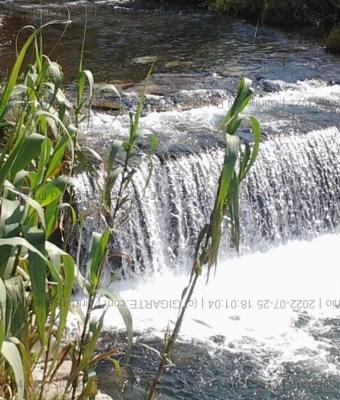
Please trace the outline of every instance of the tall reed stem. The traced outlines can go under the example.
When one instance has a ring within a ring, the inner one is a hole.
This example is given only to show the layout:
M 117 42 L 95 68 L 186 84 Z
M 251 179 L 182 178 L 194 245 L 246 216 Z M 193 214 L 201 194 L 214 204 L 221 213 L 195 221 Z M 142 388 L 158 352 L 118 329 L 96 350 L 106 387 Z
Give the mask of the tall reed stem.
M 182 308 L 172 333 L 166 344 L 159 366 L 158 370 L 152 383 L 147 396 L 147 400 L 153 400 L 154 398 L 157 387 L 159 385 L 161 376 L 165 367 L 167 363 L 167 358 L 170 356 L 173 346 L 175 343 L 183 321 L 184 316 L 193 294 L 200 274 L 197 270 L 194 273 L 194 277 L 191 281 L 189 291 L 186 297 L 185 302 Z

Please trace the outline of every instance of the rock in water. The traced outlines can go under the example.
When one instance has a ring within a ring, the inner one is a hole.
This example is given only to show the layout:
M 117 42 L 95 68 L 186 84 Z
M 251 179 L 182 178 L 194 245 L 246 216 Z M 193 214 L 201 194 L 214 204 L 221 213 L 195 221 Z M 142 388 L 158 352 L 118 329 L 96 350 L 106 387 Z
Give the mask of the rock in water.
M 112 397 L 106 394 L 100 393 L 100 392 L 96 395 L 95 400 L 115 400 Z

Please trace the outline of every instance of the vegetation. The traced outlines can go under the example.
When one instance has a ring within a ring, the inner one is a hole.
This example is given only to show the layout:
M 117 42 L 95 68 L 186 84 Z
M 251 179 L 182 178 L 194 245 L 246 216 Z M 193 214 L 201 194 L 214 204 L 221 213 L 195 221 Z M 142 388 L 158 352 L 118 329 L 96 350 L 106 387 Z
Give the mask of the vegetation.
M 62 68 L 43 53 L 42 28 L 25 27 L 32 31 L 18 54 L 5 86 L 1 88 L 0 107 L 0 390 L 0 397 L 6 399 L 42 399 L 54 397 L 76 399 L 93 399 L 97 392 L 96 365 L 103 360 L 112 360 L 118 375 L 122 372 L 119 363 L 114 357 L 115 349 L 101 353 L 96 346 L 101 336 L 106 309 L 98 306 L 98 301 L 102 296 L 115 301 L 120 298 L 109 289 L 100 285 L 109 243 L 120 223 L 119 215 L 127 199 L 124 193 L 135 173 L 131 166 L 139 137 L 138 126 L 144 98 L 143 93 L 135 114 L 131 114 L 131 121 L 128 139 L 124 142 L 114 141 L 106 164 L 106 176 L 99 209 L 104 228 L 101 233 L 93 233 L 88 255 L 85 272 L 81 273 L 78 262 L 66 251 L 70 231 L 81 224 L 81 217 L 72 206 L 72 177 L 76 168 L 86 156 L 77 140 L 79 125 L 89 114 L 95 87 L 91 72 L 83 68 L 82 55 L 79 67 L 75 102 L 68 101 L 62 89 Z M 181 312 L 172 334 L 166 337 L 158 371 L 147 395 L 148 400 L 153 399 L 165 365 L 170 362 L 171 351 L 179 332 L 186 309 L 204 266 L 208 266 L 207 274 L 217 262 L 224 216 L 228 216 L 234 245 L 238 250 L 240 233 L 238 211 L 239 187 L 255 160 L 259 149 L 260 127 L 253 117 L 245 118 L 242 114 L 252 96 L 249 80 L 242 79 L 234 103 L 220 127 L 226 139 L 225 155 L 214 207 L 209 222 L 199 235 L 189 283 L 183 292 Z M 240 126 L 248 120 L 254 135 L 254 144 L 241 143 L 237 133 Z M 71 363 L 66 380 L 56 394 L 53 384 L 56 375 L 66 361 Z M 119 310 L 126 326 L 129 346 L 132 342 L 132 320 L 128 309 L 120 301 Z M 86 301 L 86 310 L 72 307 L 71 298 L 76 290 Z M 70 337 L 66 325 L 71 312 L 81 328 Z M 27 53 L 32 53 L 34 61 L 20 77 L 20 72 Z M 105 90 L 110 89 L 117 93 L 116 88 L 105 85 Z M 152 148 L 157 145 L 156 138 L 152 137 Z M 117 195 L 112 197 L 115 185 Z
M 116 350 L 101 354 L 95 347 L 103 326 L 105 308 L 98 319 L 92 314 L 101 296 L 117 300 L 116 294 L 99 285 L 109 240 L 114 233 L 114 222 L 102 232 L 93 234 L 85 274 L 81 274 L 77 264 L 66 250 L 67 234 L 80 220 L 72 206 L 72 176 L 75 166 L 85 157 L 77 142 L 78 125 L 88 114 L 94 91 L 94 81 L 91 72 L 83 69 L 81 60 L 78 77 L 76 101 L 74 105 L 67 100 L 62 88 L 62 69 L 42 53 L 42 28 L 25 27 L 33 31 L 19 52 L 0 98 L 0 127 L 1 131 L 0 160 L 0 397 L 6 399 L 41 399 L 46 397 L 56 374 L 67 358 L 71 361 L 71 369 L 63 388 L 64 397 L 75 399 L 93 398 L 97 391 L 95 369 L 98 362 L 104 359 L 112 360 L 120 372 L 119 362 L 112 357 Z M 123 193 L 130 180 L 129 166 L 138 138 L 137 128 L 141 105 L 133 116 L 128 142 L 115 142 L 108 163 L 113 173 L 107 174 L 106 183 L 109 191 L 121 179 L 120 197 L 114 201 L 103 195 L 101 207 L 103 214 L 111 213 L 113 222 L 121 206 Z M 88 300 L 85 315 L 79 307 L 75 312 L 80 328 L 80 335 L 67 336 L 67 322 L 71 308 L 71 296 L 76 289 Z M 129 344 L 132 340 L 132 323 L 129 311 L 121 305 L 119 309 L 127 328 Z M 18 77 L 27 52 L 33 53 L 34 61 L 27 69 L 23 77 Z M 126 155 L 124 168 L 118 168 L 115 156 L 118 151 Z
M 218 0 L 208 0 L 207 3 L 211 8 L 224 12 L 249 17 L 255 19 L 260 19 L 263 21 L 276 24 L 277 23 L 285 25 L 303 24 L 310 25 L 318 25 L 322 23 L 327 27 L 332 27 L 339 18 L 340 4 L 339 0 L 325 0 L 321 2 L 304 0 Z
M 185 313 L 193 295 L 197 282 L 203 271 L 204 266 L 207 266 L 207 273 L 208 279 L 211 268 L 217 265 L 224 217 L 228 216 L 230 221 L 231 239 L 238 252 L 240 239 L 239 212 L 239 188 L 241 183 L 247 175 L 258 155 L 261 133 L 260 125 L 254 117 L 245 118 L 242 114 L 252 97 L 251 81 L 247 79 L 241 79 L 233 105 L 222 122 L 221 129 L 225 137 L 225 153 L 224 162 L 220 176 L 213 210 L 211 214 L 209 223 L 205 225 L 199 235 L 188 285 L 183 291 L 179 315 L 172 333 L 166 336 L 158 370 L 154 380 L 149 389 L 147 400 L 153 400 L 164 369 L 166 365 L 171 365 L 171 352 L 180 330 Z M 253 146 L 246 142 L 242 147 L 237 133 L 240 126 L 248 120 L 253 133 L 254 142 Z
M 337 27 L 332 30 L 326 41 L 326 46 L 329 51 L 336 53 L 340 53 L 340 27 Z

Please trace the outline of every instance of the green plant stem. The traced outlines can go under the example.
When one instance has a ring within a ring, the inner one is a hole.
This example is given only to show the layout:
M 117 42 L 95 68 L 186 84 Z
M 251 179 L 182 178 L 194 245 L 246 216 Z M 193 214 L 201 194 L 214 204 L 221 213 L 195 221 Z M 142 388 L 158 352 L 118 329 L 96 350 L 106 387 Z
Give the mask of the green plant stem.
M 149 390 L 147 396 L 147 400 L 153 400 L 154 398 L 157 387 L 159 385 L 161 376 L 165 367 L 167 363 L 167 359 L 170 357 L 172 349 L 175 343 L 183 321 L 184 316 L 190 302 L 196 286 L 200 273 L 199 271 L 195 271 L 193 279 L 191 281 L 189 291 L 186 297 L 186 299 L 171 335 L 167 342 L 159 365 L 158 370 Z
M 79 346 L 79 351 L 75 367 L 76 371 L 79 367 L 85 346 L 85 342 L 87 337 L 87 329 L 90 319 L 91 314 L 96 297 L 98 286 L 101 279 L 103 268 L 103 262 L 98 273 L 98 283 L 93 289 L 92 287 L 89 296 L 87 309 L 85 317 L 83 329 Z M 72 385 L 72 393 L 71 400 L 75 400 L 76 392 L 78 386 L 78 382 L 80 370 L 78 370 L 73 380 Z M 65 392 L 68 390 L 68 384 L 67 386 Z
M 117 197 L 117 200 L 113 214 L 111 219 L 113 223 L 116 219 L 117 213 L 120 207 L 121 199 L 123 193 L 123 189 L 126 177 L 126 173 L 128 169 L 128 165 L 130 157 L 130 152 L 127 152 L 125 159 L 122 175 Z
M 44 389 L 46 381 L 46 375 L 48 364 L 48 359 L 51 345 L 51 341 L 52 335 L 51 336 L 52 327 L 55 321 L 54 316 L 55 311 L 54 311 L 52 316 L 52 320 L 49 329 L 48 340 L 47 344 L 45 357 L 44 364 L 43 374 L 42 378 L 42 382 L 40 391 L 39 400 L 42 400 L 43 394 Z
M 79 351 L 75 367 L 76 369 L 79 367 L 81 360 L 85 343 L 87 332 L 87 328 L 89 321 L 95 298 L 95 295 L 91 294 L 89 297 L 87 309 L 84 322 L 84 326 L 83 329 L 79 346 Z M 72 383 L 72 393 L 71 400 L 75 400 L 76 392 L 78 384 L 78 380 L 80 371 L 78 371 Z
M 13 268 L 12 274 L 15 275 L 18 266 L 20 261 L 20 255 L 22 251 L 22 246 L 18 246 L 15 257 Z

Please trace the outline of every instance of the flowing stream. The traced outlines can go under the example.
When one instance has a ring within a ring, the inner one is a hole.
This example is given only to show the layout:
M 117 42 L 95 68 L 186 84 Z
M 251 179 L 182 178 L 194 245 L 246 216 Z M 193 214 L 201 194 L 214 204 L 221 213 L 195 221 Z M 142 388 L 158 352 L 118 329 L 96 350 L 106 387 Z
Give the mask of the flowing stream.
M 0 1 L 0 70 L 5 73 L 14 57 L 14 38 L 19 28 L 33 19 L 57 17 L 65 17 L 67 5 L 73 20 L 61 43 L 55 41 L 64 28 L 55 26 L 46 31 L 47 47 L 64 66 L 65 78 L 72 93 L 84 20 L 84 4 L 90 6 L 85 61 L 99 82 L 115 83 L 123 92 L 124 112 L 118 116 L 113 112 L 115 100 L 110 98 L 98 103 L 91 116 L 90 122 L 83 125 L 81 143 L 102 154 L 109 149 L 113 139 L 126 137 L 129 122 L 128 111 L 133 110 L 144 78 L 152 62 L 156 59 L 140 127 L 144 143 L 155 132 L 159 137 L 160 144 L 157 154 L 150 157 L 141 151 L 139 167 L 130 189 L 132 213 L 110 249 L 106 277 L 109 281 L 120 274 L 112 285 L 129 307 L 134 320 L 135 340 L 130 362 L 132 371 L 122 393 L 113 379 L 114 366 L 106 363 L 99 368 L 99 383 L 103 391 L 118 399 L 142 399 L 146 384 L 153 376 L 158 360 L 156 353 L 144 344 L 161 350 L 161 341 L 168 327 L 172 327 L 177 314 L 180 296 L 187 283 L 195 242 L 210 213 L 223 157 L 223 140 L 216 129 L 231 103 L 236 83 L 244 73 L 254 80 L 255 96 L 248 110 L 260 120 L 264 133 L 259 159 L 241 189 L 241 251 L 238 257 L 225 236 L 218 266 L 208 282 L 202 277 L 189 308 L 173 358 L 175 366 L 167 369 L 161 384 L 161 399 L 224 400 L 249 399 L 340 399 L 340 262 L 340 122 L 340 59 L 325 52 L 320 41 L 304 34 L 261 27 L 255 39 L 256 27 L 249 23 L 207 13 L 193 6 L 179 7 L 120 0 L 84 2 Z M 83 259 L 91 232 L 99 228 L 99 221 L 94 211 L 98 203 L 98 190 L 85 170 L 77 176 L 78 206 L 87 216 L 83 230 Z M 123 323 L 113 304 L 105 318 L 107 336 L 103 345 L 109 347 L 121 340 L 116 328 L 123 329 Z M 127 256 L 116 259 L 117 250 Z

